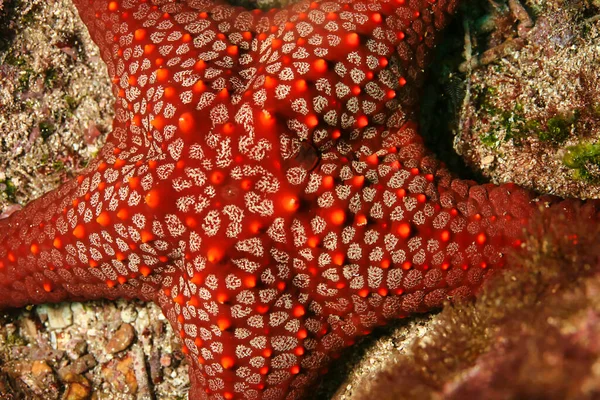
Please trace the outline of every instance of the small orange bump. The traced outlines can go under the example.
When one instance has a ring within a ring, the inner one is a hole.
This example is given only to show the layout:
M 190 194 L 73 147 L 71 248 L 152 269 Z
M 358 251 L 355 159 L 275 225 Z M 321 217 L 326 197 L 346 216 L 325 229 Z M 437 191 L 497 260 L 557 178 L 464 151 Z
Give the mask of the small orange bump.
M 257 278 L 254 276 L 251 275 L 244 278 L 243 282 L 246 287 L 252 288 L 256 286 L 257 282 Z
M 227 47 L 226 52 L 229 56 L 237 56 L 239 52 L 238 46 L 234 45 L 232 45 Z
M 264 366 L 259 369 L 259 373 L 262 375 L 267 375 L 269 371 L 269 367 L 268 366 Z
M 193 229 L 194 228 L 198 225 L 197 221 L 194 217 L 190 216 L 187 216 L 185 220 L 185 225 L 188 227 Z
M 384 269 L 388 269 L 389 268 L 391 264 L 390 260 L 386 259 L 383 259 L 380 263 L 380 267 Z
M 225 175 L 220 171 L 215 171 L 210 175 L 210 179 L 211 183 L 215 185 L 219 185 L 223 183 L 225 179 Z
M 146 265 L 141 265 L 139 269 L 140 273 L 145 277 L 149 276 L 151 272 L 151 269 Z
M 329 189 L 333 188 L 334 184 L 334 179 L 333 177 L 328 175 L 328 176 L 323 177 L 322 182 L 322 184 L 325 189 Z
M 89 261 L 89 265 L 91 268 L 95 268 L 99 265 L 97 261 L 92 259 Z
M 420 203 L 425 203 L 427 199 L 426 195 L 424 194 L 418 194 L 417 197 L 417 201 Z
M 142 243 L 147 243 L 153 240 L 154 239 L 154 235 L 150 232 L 145 230 L 141 232 L 141 239 Z
M 187 43 L 188 43 L 192 40 L 192 36 L 188 33 L 185 33 L 182 38 L 182 42 Z
M 169 258 L 166 256 L 159 256 L 159 261 L 164 262 L 162 263 L 167 263 L 165 262 L 169 261 Z
M 81 224 L 80 224 L 75 227 L 75 228 L 72 232 L 72 233 L 76 238 L 81 239 L 85 237 L 85 227 Z
M 375 153 L 368 156 L 367 156 L 366 160 L 369 164 L 374 166 L 379 164 L 379 156 Z
M 124 208 L 120 210 L 119 210 L 117 214 L 117 217 L 122 220 L 124 220 L 128 218 L 129 214 L 128 210 Z
M 479 233 L 477 236 L 476 240 L 477 244 L 482 245 L 486 242 L 487 238 L 485 234 L 486 233 Z
M 221 292 L 216 295 L 216 299 L 219 303 L 223 304 L 229 301 L 229 295 L 225 292 Z
M 229 122 L 223 125 L 223 133 L 227 135 L 230 135 L 234 133 L 235 131 L 235 126 L 233 123 Z
M 335 139 L 339 139 L 341 136 L 341 131 L 339 129 L 335 129 L 332 133 L 332 138 Z
M 159 190 L 150 190 L 145 197 L 145 203 L 151 208 L 157 208 L 160 203 L 160 195 L 158 191 Z
M 440 236 L 440 238 L 443 242 L 447 242 L 450 238 L 450 232 L 447 230 L 443 230 Z
M 265 78 L 264 87 L 267 89 L 271 89 L 277 86 L 277 80 L 274 78 L 270 76 L 268 76 Z
M 359 214 L 355 216 L 355 221 L 357 225 L 358 226 L 363 226 L 367 224 L 367 217 L 363 214 Z
M 112 280 L 108 279 L 105 283 L 106 283 L 107 287 L 112 288 L 116 285 L 116 282 Z
M 358 188 L 363 186 L 365 181 L 365 177 L 362 175 L 357 175 L 352 178 L 351 183 L 354 187 Z
M 300 346 L 299 346 L 294 349 L 294 354 L 297 356 L 301 356 L 305 354 L 305 350 L 304 347 Z
M 108 212 L 104 211 L 100 213 L 100 215 L 96 218 L 96 222 L 100 225 L 104 227 L 110 225 L 111 220 Z
M 223 395 L 224 399 L 227 400 L 232 400 L 234 398 L 234 394 L 230 392 L 224 392 Z M 229 369 L 227 367 L 223 366 L 225 369 Z
M 269 310 L 269 306 L 267 305 L 258 305 L 257 307 L 256 305 L 256 310 L 259 314 L 263 315 L 267 313 Z
M 272 50 L 273 49 L 278 49 L 283 46 L 283 41 L 280 39 L 273 39 L 271 43 Z
M 306 313 L 305 307 L 303 305 L 297 304 L 299 305 L 295 305 L 292 309 L 292 315 L 297 318 L 304 316 Z
M 311 114 L 307 116 L 305 121 L 307 126 L 312 129 L 313 128 L 315 128 L 319 123 L 319 121 L 316 115 L 312 114 Z
M 172 100 L 176 98 L 177 94 L 176 90 L 173 87 L 169 86 L 164 89 L 164 95 L 166 99 Z
M 222 260 L 224 255 L 222 250 L 218 248 L 214 247 L 207 251 L 207 260 L 212 263 L 218 263 Z
M 206 85 L 202 80 L 198 80 L 192 87 L 193 92 L 199 94 L 204 92 L 207 90 L 207 86 Z
M 43 287 L 44 291 L 49 292 L 51 292 L 53 288 L 51 283 L 47 281 L 43 283 Z
M 362 115 L 358 117 L 357 122 L 357 127 L 359 128 L 363 128 L 367 126 L 368 126 L 369 122 L 367 117 L 364 115 Z
M 240 185 L 242 189 L 246 191 L 251 189 L 252 187 L 252 181 L 248 179 L 245 179 L 241 181 Z
M 404 77 L 400 77 L 398 80 L 399 87 L 400 86 L 402 87 L 405 86 L 407 82 L 405 78 Z
M 150 124 L 157 130 L 161 130 L 164 128 L 165 124 L 165 120 L 163 116 L 159 115 L 158 115 L 150 121 Z
M 257 221 L 252 221 L 249 227 L 250 232 L 254 234 L 258 234 L 262 228 L 263 226 L 261 222 Z
M 123 253 L 119 252 L 117 252 L 115 256 L 115 258 L 119 261 L 123 261 L 127 258 Z
M 282 203 L 284 210 L 289 212 L 293 212 L 297 211 L 300 205 L 300 201 L 299 200 L 296 196 L 292 195 L 284 195 L 282 199 Z
M 363 298 L 366 298 L 369 294 L 370 293 L 369 289 L 365 288 L 358 290 L 358 295 Z
M 62 248 L 62 240 L 58 237 L 53 240 L 53 246 L 58 249 Z
M 383 18 L 381 14 L 379 13 L 374 13 L 371 17 L 371 19 L 373 22 L 378 24 L 382 22 L 383 20 Z
M 384 297 L 388 295 L 388 290 L 385 288 L 379 288 L 377 292 L 380 296 Z
M 197 285 L 202 283 L 203 281 L 202 275 L 198 273 L 194 273 L 192 277 L 191 282 Z
M 308 333 L 306 329 L 300 329 L 297 333 L 297 338 L 302 339 L 306 339 L 304 338 L 308 337 Z
M 117 281 L 120 285 L 124 285 L 127 281 L 127 278 L 124 276 L 118 276 Z
M 360 37 L 357 33 L 353 32 L 352 32 L 345 36 L 345 43 L 350 46 L 353 47 L 360 45 Z
M 299 79 L 301 80 L 297 80 L 294 84 L 294 87 L 298 92 L 302 92 L 306 91 L 308 87 L 307 84 L 306 80 L 302 79 Z
M 155 51 L 156 47 L 154 44 L 146 44 L 144 47 L 144 52 L 147 56 L 148 55 L 152 53 Z
M 174 299 L 173 297 L 174 302 L 180 305 L 183 305 L 185 302 L 185 298 L 183 294 L 181 293 L 179 293 Z
M 335 225 L 342 225 L 345 221 L 346 217 L 346 213 L 345 210 L 341 209 L 335 209 L 337 210 L 333 210 L 330 214 L 330 221 Z
M 192 306 L 197 308 L 198 307 L 201 305 L 201 302 L 199 297 L 195 295 L 193 295 L 188 302 L 188 304 Z
M 222 317 L 224 318 L 219 318 L 217 321 L 217 325 L 220 330 L 223 331 L 224 331 L 230 328 L 231 326 L 231 321 L 227 318 L 226 318 Z
M 118 8 L 118 3 L 115 1 L 110 1 L 108 5 L 108 10 L 113 12 L 117 10 Z
M 307 243 L 310 248 L 315 248 L 319 245 L 320 241 L 319 237 L 315 236 L 311 236 L 308 240 Z
M 165 68 L 161 68 L 156 71 L 156 73 L 157 81 L 161 83 L 166 83 L 169 78 L 170 75 L 168 70 Z
M 341 252 L 337 252 L 333 257 L 333 260 L 332 260 L 334 264 L 340 266 L 344 265 L 346 258 L 345 254 Z
M 397 231 L 400 237 L 404 239 L 407 239 L 410 235 L 411 231 L 411 227 L 410 226 L 408 223 L 401 223 L 399 226 Z
M 138 177 L 130 177 L 129 179 L 128 177 L 128 182 L 129 186 L 133 189 L 135 189 L 139 186 L 140 180 L 140 178 Z
M 35 255 L 39 254 L 40 248 L 39 250 L 39 245 L 37 243 L 33 243 L 32 245 L 31 243 L 30 249 L 31 253 Z
M 313 62 L 313 70 L 318 73 L 322 73 L 320 74 L 327 72 L 328 68 L 327 63 L 324 59 L 317 59 L 317 60 Z
M 179 127 L 181 131 L 181 132 L 185 134 L 190 133 L 194 130 L 195 126 L 195 120 L 193 114 L 189 112 L 184 112 L 186 113 L 181 114 L 178 121 Z
M 404 270 L 408 270 L 412 268 L 412 263 L 409 261 L 405 261 L 401 266 L 402 269 Z
M 198 72 L 204 70 L 206 67 L 206 62 L 203 60 L 201 59 L 197 61 L 196 62 L 194 65 L 194 70 Z
M 300 371 L 300 366 L 296 365 L 295 365 L 290 368 L 290 373 L 294 375 L 298 374 Z

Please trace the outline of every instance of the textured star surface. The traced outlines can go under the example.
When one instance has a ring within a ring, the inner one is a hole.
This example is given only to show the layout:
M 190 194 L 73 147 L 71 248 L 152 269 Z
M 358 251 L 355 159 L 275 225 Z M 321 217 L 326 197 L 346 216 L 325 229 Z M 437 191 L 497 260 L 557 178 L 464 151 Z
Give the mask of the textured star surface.
M 456 6 L 457 0 L 317 1 L 268 11 L 248 10 L 213 1 L 74 0 L 75 5 L 100 50 L 114 84 L 116 115 L 112 132 L 99 156 L 81 175 L 0 222 L 0 307 L 101 298 L 137 298 L 158 303 L 181 339 L 190 363 L 191 399 L 299 399 L 342 350 L 387 321 L 438 307 L 446 300 L 472 296 L 488 273 L 503 266 L 508 250 L 521 247 L 532 216 L 557 199 L 541 199 L 514 185 L 480 185 L 455 178 L 425 149 L 415 120 L 428 54 Z M 594 207 L 569 201 L 550 208 L 568 215 L 578 212 L 594 216 Z

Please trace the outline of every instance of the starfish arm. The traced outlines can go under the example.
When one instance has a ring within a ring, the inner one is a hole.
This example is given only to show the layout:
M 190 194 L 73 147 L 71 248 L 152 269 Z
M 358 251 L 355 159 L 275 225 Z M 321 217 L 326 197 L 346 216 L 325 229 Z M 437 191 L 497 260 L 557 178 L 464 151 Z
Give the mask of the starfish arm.
M 289 259 L 283 250 L 276 250 L 277 246 L 271 247 L 271 254 L 261 253 L 256 246 L 261 246 L 257 240 L 247 239 L 217 257 L 210 251 L 188 252 L 167 269 L 163 288 L 157 297 L 158 303 L 183 342 L 183 352 L 188 356 L 192 385 L 189 396 L 194 399 L 231 399 L 235 398 L 270 399 L 297 398 L 304 390 L 306 384 L 318 376 L 329 355 L 316 351 L 318 339 L 326 333 L 327 325 L 322 318 L 309 312 L 306 306 L 308 298 L 293 285 Z M 191 239 L 189 250 L 193 250 L 198 239 Z
M 81 175 L 31 203 L 5 220 L 0 221 L 0 308 L 61 301 L 119 297 L 152 299 L 158 282 L 155 275 L 147 277 L 167 260 L 171 249 L 153 223 L 153 218 L 156 214 L 158 177 L 143 155 L 128 153 L 107 144 L 100 156 Z

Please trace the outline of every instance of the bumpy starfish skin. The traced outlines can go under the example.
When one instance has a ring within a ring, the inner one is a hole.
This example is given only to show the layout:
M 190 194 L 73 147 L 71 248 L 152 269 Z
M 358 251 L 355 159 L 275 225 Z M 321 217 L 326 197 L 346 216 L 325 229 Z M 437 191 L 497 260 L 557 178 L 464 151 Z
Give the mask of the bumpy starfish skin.
M 424 65 L 436 35 L 456 6 L 456 0 L 409 0 L 301 2 L 288 8 L 268 11 L 250 11 L 211 1 L 74 0 L 113 77 L 117 99 L 114 129 L 99 157 L 79 176 L 0 223 L 0 307 L 18 307 L 32 303 L 120 297 L 157 301 L 180 336 L 191 365 L 191 399 L 296 399 L 341 350 L 386 321 L 437 307 L 446 299 L 471 296 L 491 269 L 502 267 L 507 249 L 520 246 L 530 219 L 541 209 L 533 195 L 513 185 L 479 185 L 453 178 L 424 148 L 414 120 Z M 554 206 L 594 215 L 593 207 L 572 202 Z

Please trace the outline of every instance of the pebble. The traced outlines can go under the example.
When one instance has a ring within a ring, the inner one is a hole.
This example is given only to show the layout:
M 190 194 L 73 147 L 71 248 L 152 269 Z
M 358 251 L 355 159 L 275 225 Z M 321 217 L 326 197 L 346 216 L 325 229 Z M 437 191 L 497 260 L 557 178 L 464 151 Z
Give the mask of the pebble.
M 49 328 L 52 329 L 62 329 L 72 325 L 73 321 L 73 314 L 69 305 L 41 305 L 36 307 L 36 311 L 39 317 L 42 321 L 46 320 Z
M 128 323 L 123 323 L 111 338 L 106 346 L 106 351 L 111 354 L 117 353 L 124 350 L 130 346 L 133 341 L 135 337 L 135 331 L 132 325 Z

